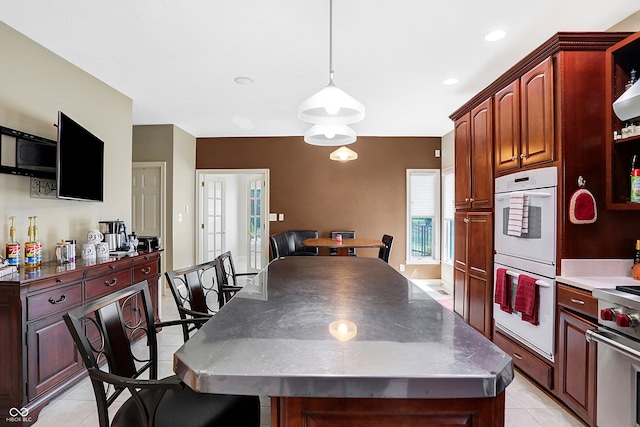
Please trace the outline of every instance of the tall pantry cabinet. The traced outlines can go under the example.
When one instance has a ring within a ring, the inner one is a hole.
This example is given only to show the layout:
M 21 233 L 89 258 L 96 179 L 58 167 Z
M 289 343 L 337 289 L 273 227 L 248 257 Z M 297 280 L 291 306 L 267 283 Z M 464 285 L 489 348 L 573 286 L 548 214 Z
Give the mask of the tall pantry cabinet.
M 491 338 L 491 305 L 493 266 L 492 250 L 493 244 L 493 215 L 491 211 L 493 204 L 493 136 L 492 99 L 487 99 L 459 118 L 455 122 L 455 202 L 456 212 L 454 221 L 454 310 L 472 326 L 487 337 Z

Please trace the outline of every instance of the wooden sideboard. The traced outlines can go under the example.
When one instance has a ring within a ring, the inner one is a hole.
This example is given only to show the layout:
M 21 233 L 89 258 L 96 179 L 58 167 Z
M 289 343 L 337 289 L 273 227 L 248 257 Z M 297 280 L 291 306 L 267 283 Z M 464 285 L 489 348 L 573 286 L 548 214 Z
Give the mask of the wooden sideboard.
M 0 351 L 0 425 L 30 425 L 35 422 L 40 411 L 48 402 L 86 374 L 83 363 L 62 317 L 69 310 L 144 280 L 148 281 L 154 305 L 155 316 L 158 321 L 158 285 L 161 273 L 160 264 L 160 250 L 118 258 L 112 257 L 101 262 L 80 262 L 72 265 L 58 266 L 54 263 L 44 263 L 40 271 L 29 273 L 22 271 L 16 275 L 0 278 L 0 340 L 3 344 Z M 29 414 L 18 421 L 9 419 L 10 408 L 27 409 Z

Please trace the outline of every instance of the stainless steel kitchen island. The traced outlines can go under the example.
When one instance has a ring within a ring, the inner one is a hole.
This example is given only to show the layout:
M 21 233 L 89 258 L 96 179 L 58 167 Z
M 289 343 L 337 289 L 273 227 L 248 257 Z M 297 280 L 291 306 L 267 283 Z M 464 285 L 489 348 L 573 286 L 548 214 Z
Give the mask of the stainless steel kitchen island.
M 504 390 L 513 378 L 512 358 L 381 260 L 361 257 L 289 257 L 271 262 L 249 285 L 195 334 L 174 356 L 174 371 L 193 389 L 201 392 L 264 395 L 272 397 L 272 426 L 343 426 L 370 425 L 375 420 L 376 426 L 421 425 L 500 426 L 504 424 Z

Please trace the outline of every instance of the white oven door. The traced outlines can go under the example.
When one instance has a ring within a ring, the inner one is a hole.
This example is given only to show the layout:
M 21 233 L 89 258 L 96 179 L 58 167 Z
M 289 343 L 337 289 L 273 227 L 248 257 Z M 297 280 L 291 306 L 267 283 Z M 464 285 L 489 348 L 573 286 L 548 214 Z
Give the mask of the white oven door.
M 511 307 L 513 307 L 516 293 L 518 275 L 523 274 L 539 280 L 539 324 L 535 325 L 522 319 L 521 313 L 514 311 L 510 313 L 501 310 L 500 306 L 494 302 L 493 309 L 496 329 L 532 349 L 550 361 L 554 360 L 555 285 L 555 280 L 550 278 L 504 264 L 494 263 L 494 300 L 495 302 L 495 285 L 496 269 L 501 268 L 507 268 L 507 286 L 511 286 Z
M 516 237 L 507 233 L 511 192 L 498 193 L 495 196 L 495 249 L 496 253 L 522 258 L 555 266 L 556 258 L 556 187 L 547 187 L 533 190 L 527 190 L 523 192 L 528 198 L 529 205 L 528 210 L 528 232 Z

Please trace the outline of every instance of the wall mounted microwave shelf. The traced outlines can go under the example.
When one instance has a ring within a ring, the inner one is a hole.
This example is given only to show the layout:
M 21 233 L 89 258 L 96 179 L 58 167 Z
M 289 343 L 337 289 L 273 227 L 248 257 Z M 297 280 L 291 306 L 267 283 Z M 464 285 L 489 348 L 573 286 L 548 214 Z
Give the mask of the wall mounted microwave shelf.
M 56 141 L 37 136 L 16 130 L 0 126 L 0 173 L 35 177 L 51 179 L 55 179 L 56 169 Z

